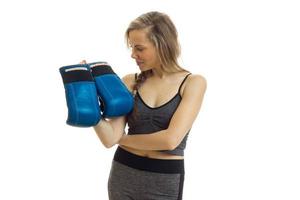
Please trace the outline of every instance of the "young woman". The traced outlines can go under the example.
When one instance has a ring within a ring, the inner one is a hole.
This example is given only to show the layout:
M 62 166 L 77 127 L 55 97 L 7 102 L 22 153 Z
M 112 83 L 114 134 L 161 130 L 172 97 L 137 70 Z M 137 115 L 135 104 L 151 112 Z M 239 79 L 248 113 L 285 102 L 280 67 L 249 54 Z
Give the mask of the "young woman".
M 180 54 L 180 48 L 177 38 L 177 31 L 171 20 L 166 14 L 158 12 L 150 12 L 142 15 L 130 23 L 126 33 L 126 40 L 128 45 L 132 50 L 132 57 L 140 69 L 140 73 L 126 75 L 122 80 L 128 88 L 135 96 L 135 103 L 133 111 L 126 116 L 102 120 L 93 128 L 104 145 L 109 148 L 116 144 L 119 144 L 113 160 L 108 185 L 109 200 L 175 200 L 182 199 L 184 176 L 184 151 L 189 131 L 199 111 L 206 88 L 206 81 L 203 76 L 191 73 L 180 66 L 177 61 Z M 124 131 L 128 123 L 128 134 Z

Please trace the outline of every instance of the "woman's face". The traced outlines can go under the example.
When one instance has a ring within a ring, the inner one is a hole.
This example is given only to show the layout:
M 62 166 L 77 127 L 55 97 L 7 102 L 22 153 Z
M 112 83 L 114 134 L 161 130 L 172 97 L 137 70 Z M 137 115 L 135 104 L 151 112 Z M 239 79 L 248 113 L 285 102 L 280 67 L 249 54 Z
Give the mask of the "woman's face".
M 157 54 L 156 50 L 154 46 L 148 39 L 144 30 L 134 30 L 129 32 L 129 43 L 132 50 L 131 58 L 135 59 L 135 60 L 141 71 L 144 71 L 159 67 L 160 67 L 160 63 Z

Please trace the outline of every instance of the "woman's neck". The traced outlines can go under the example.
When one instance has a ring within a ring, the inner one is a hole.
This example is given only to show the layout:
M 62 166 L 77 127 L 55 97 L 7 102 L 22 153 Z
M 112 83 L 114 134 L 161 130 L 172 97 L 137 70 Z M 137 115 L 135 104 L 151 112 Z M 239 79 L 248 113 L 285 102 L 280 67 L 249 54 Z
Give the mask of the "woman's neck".
M 167 72 L 161 69 L 163 68 L 160 67 L 158 68 L 154 68 L 152 69 L 153 77 L 155 77 L 159 79 L 164 79 L 170 75 L 174 73 L 170 72 Z

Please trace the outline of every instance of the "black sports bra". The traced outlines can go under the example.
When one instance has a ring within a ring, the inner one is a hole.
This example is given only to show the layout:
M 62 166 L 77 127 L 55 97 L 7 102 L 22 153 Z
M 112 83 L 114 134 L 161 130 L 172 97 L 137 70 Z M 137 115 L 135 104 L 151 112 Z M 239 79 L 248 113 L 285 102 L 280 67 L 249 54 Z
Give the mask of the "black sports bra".
M 156 107 L 151 107 L 144 102 L 138 91 L 136 92 L 135 99 L 135 104 L 136 108 L 135 117 L 132 112 L 127 116 L 128 122 L 128 135 L 139 134 L 148 134 L 162 130 L 167 129 L 172 117 L 176 110 L 181 100 L 180 90 L 183 84 L 187 78 L 190 74 L 189 72 L 185 77 L 181 83 L 177 92 L 176 95 L 167 102 L 160 106 Z M 179 145 L 173 150 L 162 150 L 161 152 L 169 153 L 170 154 L 183 156 L 189 131 Z

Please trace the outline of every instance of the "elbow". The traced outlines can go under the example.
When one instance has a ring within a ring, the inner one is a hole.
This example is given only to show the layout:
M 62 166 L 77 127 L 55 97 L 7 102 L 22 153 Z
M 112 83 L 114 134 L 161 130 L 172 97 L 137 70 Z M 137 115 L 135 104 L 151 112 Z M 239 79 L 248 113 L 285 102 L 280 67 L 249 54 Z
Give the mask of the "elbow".
M 167 141 L 166 144 L 166 150 L 170 150 L 171 151 L 175 149 L 178 145 L 178 143 L 176 139 L 174 138 L 169 138 L 165 141 Z
M 117 142 L 103 142 L 104 147 L 108 149 L 112 148 L 113 146 L 117 144 Z
M 104 147 L 108 149 L 109 149 L 115 145 L 113 144 L 107 143 L 103 143 Z
M 107 141 L 106 139 L 99 137 L 101 142 L 104 147 L 108 149 L 114 146 L 116 143 L 114 143 L 111 141 Z
M 116 143 L 103 143 L 104 147 L 108 149 L 109 149 L 116 145 Z
M 170 150 L 171 151 L 177 148 L 180 144 L 182 140 L 181 136 L 180 138 L 180 133 L 176 133 L 176 130 L 167 130 L 166 135 L 166 137 L 164 141 L 166 141 L 166 146 L 167 150 Z M 168 134 L 171 133 L 173 134 Z
M 101 143 L 102 141 L 103 146 L 108 149 L 112 147 L 116 144 L 118 143 L 113 140 L 109 139 L 110 140 L 102 138 Z

